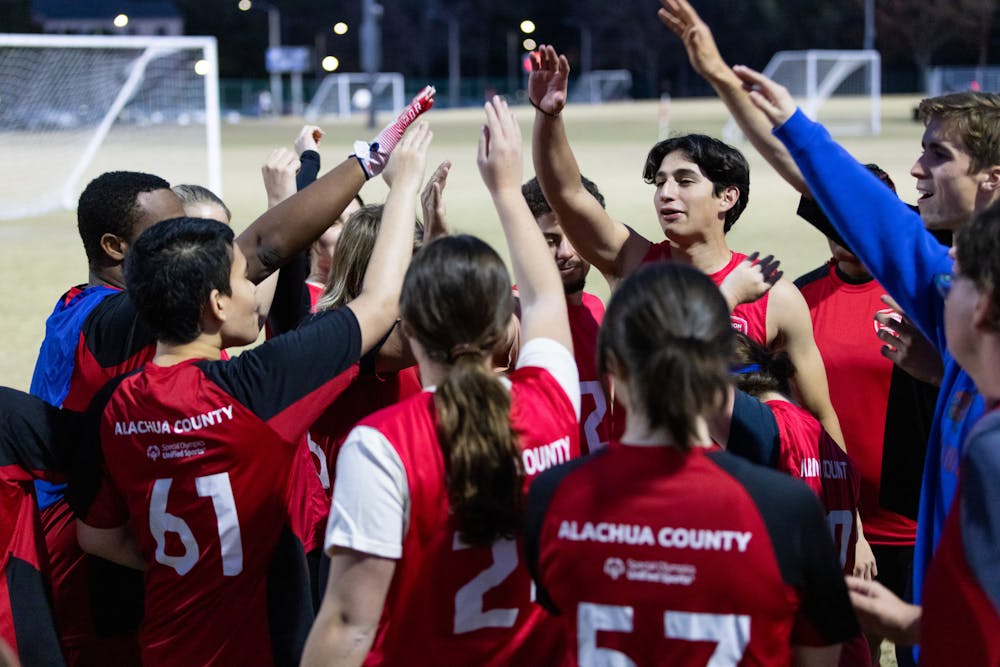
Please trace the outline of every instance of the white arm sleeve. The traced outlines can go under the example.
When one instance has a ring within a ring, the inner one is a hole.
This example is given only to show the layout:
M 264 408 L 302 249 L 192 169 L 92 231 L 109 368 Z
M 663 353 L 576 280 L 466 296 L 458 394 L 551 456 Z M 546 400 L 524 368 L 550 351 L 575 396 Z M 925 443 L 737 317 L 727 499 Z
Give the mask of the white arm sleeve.
M 328 555 L 334 547 L 343 547 L 383 558 L 398 559 L 402 556 L 402 545 L 409 514 L 409 492 L 405 469 L 398 454 L 382 433 L 370 427 L 357 426 L 349 434 L 338 456 L 332 505 L 327 527 L 324 547 Z
M 577 420 L 579 420 L 581 409 L 581 397 L 578 367 L 572 353 L 565 346 L 549 338 L 533 338 L 524 343 L 520 350 L 517 362 L 517 368 L 532 367 L 540 367 L 548 371 L 565 392 L 573 407 Z

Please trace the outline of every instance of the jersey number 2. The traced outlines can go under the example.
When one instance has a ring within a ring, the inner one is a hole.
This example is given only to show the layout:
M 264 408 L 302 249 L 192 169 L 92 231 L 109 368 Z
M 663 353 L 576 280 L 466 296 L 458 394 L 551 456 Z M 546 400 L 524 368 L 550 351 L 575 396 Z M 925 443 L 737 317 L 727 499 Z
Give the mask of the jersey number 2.
M 607 442 L 602 441 L 597 429 L 606 414 L 607 408 L 607 402 L 603 387 L 599 381 L 580 381 L 581 395 L 592 395 L 595 405 L 594 409 L 583 422 L 583 426 L 587 442 L 588 451 L 593 452 L 607 445 Z
M 190 571 L 196 563 L 200 553 L 198 545 L 190 526 L 181 518 L 167 512 L 167 501 L 173 479 L 168 478 L 156 479 L 151 493 L 149 517 L 149 526 L 156 545 L 155 560 L 160 563 L 172 567 L 181 577 Z M 224 576 L 235 576 L 241 573 L 243 568 L 243 555 L 240 529 L 235 502 L 228 472 L 194 478 L 198 496 L 211 498 L 216 517 L 220 543 Z M 175 533 L 185 549 L 182 555 L 167 555 L 166 550 L 166 533 Z
M 500 585 L 515 571 L 518 561 L 517 543 L 511 540 L 499 540 L 491 546 L 493 561 L 492 565 L 480 573 L 456 592 L 455 603 L 454 634 L 461 634 L 489 627 L 509 628 L 514 626 L 518 613 L 518 608 L 503 608 L 484 610 L 484 595 L 490 590 Z M 468 548 L 456 532 L 453 542 L 453 550 L 460 550 Z

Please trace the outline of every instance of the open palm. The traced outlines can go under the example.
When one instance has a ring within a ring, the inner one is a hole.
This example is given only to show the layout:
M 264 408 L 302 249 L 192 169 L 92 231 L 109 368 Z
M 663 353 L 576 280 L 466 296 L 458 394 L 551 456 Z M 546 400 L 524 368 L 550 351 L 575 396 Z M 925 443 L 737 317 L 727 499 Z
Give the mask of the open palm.
M 529 77 L 528 91 L 531 101 L 543 112 L 552 115 L 559 114 L 566 104 L 568 84 L 569 64 L 565 56 L 557 54 L 552 46 L 543 45 L 539 47 L 538 51 L 532 54 L 532 71 Z

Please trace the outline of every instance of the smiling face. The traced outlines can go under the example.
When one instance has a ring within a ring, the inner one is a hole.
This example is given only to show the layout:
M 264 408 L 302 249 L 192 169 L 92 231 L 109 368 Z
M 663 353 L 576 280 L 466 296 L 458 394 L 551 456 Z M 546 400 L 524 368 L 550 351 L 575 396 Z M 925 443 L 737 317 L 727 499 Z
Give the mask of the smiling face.
M 673 151 L 664 157 L 654 177 L 655 188 L 653 202 L 660 225 L 667 237 L 676 242 L 703 237 L 714 232 L 723 233 L 726 212 L 734 206 L 739 194 L 737 187 L 727 187 L 717 196 L 714 191 L 715 186 L 700 167 L 681 151 Z
M 922 140 L 922 153 L 911 169 L 911 175 L 917 179 L 916 188 L 919 194 L 918 207 L 924 223 L 929 229 L 956 230 L 970 220 L 976 210 L 981 183 L 985 176 L 984 172 L 971 173 L 971 158 L 961 139 L 951 133 L 946 123 L 938 118 L 932 118 L 927 124 Z

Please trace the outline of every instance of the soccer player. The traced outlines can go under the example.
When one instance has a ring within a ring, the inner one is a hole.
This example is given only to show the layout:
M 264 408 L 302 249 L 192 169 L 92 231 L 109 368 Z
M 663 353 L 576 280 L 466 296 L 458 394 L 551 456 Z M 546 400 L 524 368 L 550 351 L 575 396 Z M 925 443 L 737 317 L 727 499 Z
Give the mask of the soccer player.
M 30 391 L 55 406 L 84 411 L 97 391 L 110 379 L 139 367 L 154 357 L 156 336 L 140 317 L 124 290 L 123 264 L 130 246 L 145 229 L 162 220 L 184 215 L 180 201 L 162 178 L 134 172 L 109 172 L 93 180 L 80 196 L 77 222 L 90 268 L 88 283 L 72 288 L 61 298 L 48 319 Z M 63 488 L 38 485 L 38 499 L 52 574 L 53 606 L 64 654 L 71 665 L 110 662 L 133 665 L 139 660 L 134 636 L 141 584 L 134 576 L 132 585 L 124 583 L 129 575 L 116 566 L 91 559 L 89 564 L 77 544 L 74 517 L 63 497 Z M 368 178 L 380 173 L 406 126 L 433 104 L 433 89 L 423 91 L 400 116 L 381 131 L 374 143 L 357 142 L 354 154 L 307 189 L 264 213 L 236 238 L 248 261 L 248 276 L 257 284 L 316 238 L 347 205 Z M 97 585 L 102 594 L 91 596 L 91 580 L 112 578 Z
M 566 102 L 569 66 L 565 56 L 559 56 L 551 46 L 542 46 L 534 56 L 529 82 L 529 96 L 536 109 L 532 142 L 535 171 L 543 192 L 575 249 L 614 284 L 647 262 L 671 259 L 692 264 L 719 284 L 745 256 L 730 250 L 724 237 L 747 205 L 749 190 L 749 166 L 740 151 L 705 135 L 688 135 L 659 142 L 648 153 L 643 172 L 645 182 L 656 185 L 652 202 L 666 240 L 656 244 L 608 215 L 580 183 L 580 171 L 569 144 L 561 114 Z M 795 386 L 804 406 L 816 415 L 833 438 L 843 443 L 837 417 L 831 405 L 822 360 L 814 342 L 807 307 L 791 282 L 779 282 L 763 299 L 739 306 L 732 314 L 733 327 L 767 346 L 782 340 L 797 370 Z
M 818 500 L 802 483 L 722 451 L 710 442 L 709 424 L 720 416 L 732 390 L 729 367 L 734 335 L 725 301 L 711 280 L 692 266 L 669 261 L 642 268 L 625 279 L 610 301 L 598 343 L 601 369 L 611 375 L 627 414 L 624 436 L 600 452 L 546 472 L 533 483 L 527 509 L 525 551 L 541 604 L 563 618 L 579 664 L 704 665 L 711 660 L 721 664 L 790 665 L 836 665 L 842 641 L 858 633 L 838 563 Z
M 996 577 L 1000 561 L 1000 500 L 995 482 L 1000 474 L 1000 415 L 995 408 L 1000 398 L 1000 294 L 1000 208 L 994 204 L 957 233 L 953 274 L 937 274 L 936 283 L 943 296 L 948 350 L 974 381 L 991 408 L 974 427 L 963 446 L 957 499 L 953 502 L 924 583 L 922 608 L 904 603 L 879 583 L 850 579 L 851 598 L 862 624 L 905 646 L 919 641 L 921 664 L 942 665 L 961 661 L 962 665 L 983 666 L 1000 664 L 1000 586 Z
M 89 456 L 91 472 L 103 462 L 102 478 L 81 477 L 75 494 L 80 544 L 89 552 L 145 571 L 145 602 L 140 638 L 143 664 L 260 665 L 297 662 L 312 614 L 302 550 L 289 528 L 289 477 L 305 429 L 354 376 L 349 369 L 386 334 L 396 319 L 400 285 L 412 249 L 414 208 L 431 134 L 422 122 L 400 142 L 388 167 L 395 175 L 384 220 L 361 294 L 347 306 L 318 315 L 303 326 L 228 361 L 218 360 L 221 349 L 254 341 L 260 329 L 247 262 L 230 228 L 213 221 L 181 217 L 153 227 L 136 240 L 126 265 L 127 287 L 140 314 L 157 333 L 157 354 L 150 364 L 109 384 L 96 398 L 90 412 L 99 418 L 100 448 Z M 226 617 L 227 630 L 220 633 L 215 619 Z
M 33 480 L 43 479 L 55 482 L 64 480 L 69 468 L 69 445 L 78 435 L 83 421 L 77 413 L 59 410 L 34 397 L 12 389 L 0 388 L 0 521 L 0 638 L 28 665 L 61 666 L 65 664 L 60 648 L 50 606 L 48 588 L 44 577 L 47 561 L 36 508 Z M 9 657 L 0 650 L 0 665 Z
M 599 327 L 604 314 L 604 304 L 596 295 L 583 291 L 591 265 L 580 256 L 564 233 L 559 219 L 546 201 L 536 178 L 532 178 L 522 186 L 522 193 L 547 242 L 560 273 L 566 298 L 574 352 L 580 379 L 581 405 L 581 447 L 585 453 L 595 451 L 606 445 L 612 432 L 612 404 L 608 388 L 597 370 L 596 344 Z M 594 183 L 585 177 L 581 177 L 581 184 L 603 208 L 605 204 L 603 196 Z
M 523 339 L 517 368 L 505 378 L 492 371 L 490 354 L 503 337 L 514 308 L 510 277 L 500 257 L 487 244 L 471 236 L 444 236 L 424 246 L 414 258 L 406 276 L 401 303 L 403 327 L 418 360 L 426 392 L 367 418 L 349 436 L 339 456 L 327 541 L 332 566 L 326 595 L 308 642 L 303 665 L 359 664 L 458 665 L 565 664 L 566 648 L 558 624 L 532 602 L 530 578 L 521 561 L 518 547 L 525 483 L 546 468 L 578 455 L 579 385 L 561 282 L 544 240 L 520 192 L 522 164 L 520 129 L 506 103 L 495 96 L 486 106 L 486 125 L 479 141 L 478 165 L 503 225 L 520 291 Z
M 917 178 L 919 217 L 829 137 L 828 132 L 796 110 L 795 104 L 784 88 L 748 68 L 736 67 L 733 72 L 752 89 L 749 97 L 775 129 L 773 134 L 785 145 L 821 208 L 855 253 L 941 353 L 944 371 L 926 456 L 914 555 L 913 600 L 919 604 L 923 579 L 955 494 L 962 443 L 985 407 L 973 381 L 948 351 L 943 309 L 944 300 L 934 287 L 934 276 L 953 270 L 948 251 L 923 226 L 959 230 L 974 215 L 1000 199 L 1000 94 L 962 93 L 924 100 L 919 106 L 926 125 L 923 139 L 924 151 L 910 172 Z M 848 187 L 852 197 L 841 196 Z

